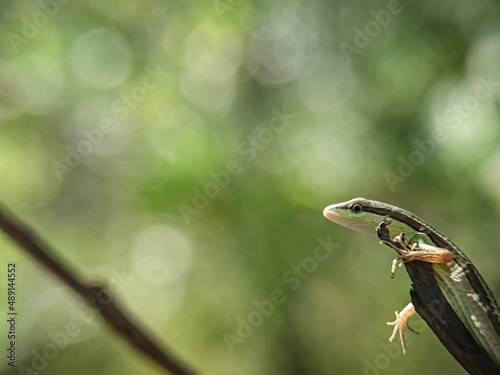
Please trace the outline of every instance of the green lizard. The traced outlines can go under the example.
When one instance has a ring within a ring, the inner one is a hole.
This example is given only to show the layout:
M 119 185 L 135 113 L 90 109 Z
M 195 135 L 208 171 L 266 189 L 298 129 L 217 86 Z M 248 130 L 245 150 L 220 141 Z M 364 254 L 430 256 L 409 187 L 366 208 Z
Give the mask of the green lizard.
M 423 318 L 446 348 L 470 374 L 500 374 L 500 310 L 492 293 L 475 267 L 462 251 L 447 238 L 417 216 L 407 211 L 385 203 L 361 198 L 356 198 L 349 201 L 331 205 L 324 209 L 324 216 L 333 222 L 360 232 L 377 235 L 381 243 L 389 246 L 399 253 L 392 266 L 392 277 L 398 260 L 403 262 L 412 281 L 412 302 L 400 312 L 396 312 L 396 321 L 387 323 L 394 326 L 391 342 L 399 331 L 404 353 L 406 354 L 403 331 L 407 327 L 407 319 L 416 311 Z

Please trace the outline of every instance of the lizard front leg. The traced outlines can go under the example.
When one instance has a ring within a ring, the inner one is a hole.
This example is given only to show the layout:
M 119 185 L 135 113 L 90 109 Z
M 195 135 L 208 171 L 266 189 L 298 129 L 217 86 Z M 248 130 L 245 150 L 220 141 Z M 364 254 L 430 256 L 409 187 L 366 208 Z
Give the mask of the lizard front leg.
M 418 334 L 418 333 L 409 327 L 407 323 L 408 318 L 415 313 L 415 309 L 412 303 L 409 303 L 401 312 L 395 311 L 396 320 L 392 322 L 387 322 L 388 325 L 393 325 L 394 327 L 392 334 L 388 340 L 392 343 L 398 331 L 400 338 L 403 352 L 406 356 L 406 348 L 404 336 L 404 329 L 407 328 L 412 332 Z
M 453 256 L 451 252 L 445 249 L 430 245 L 425 242 L 426 235 L 422 233 L 413 234 L 408 241 L 402 232 L 392 240 L 387 226 L 391 221 L 384 219 L 377 228 L 376 232 L 381 244 L 385 244 L 398 252 L 400 255 L 393 260 L 391 268 L 391 278 L 394 278 L 395 268 L 400 260 L 399 266 L 410 261 L 420 261 L 432 263 L 447 263 L 453 260 Z M 404 335 L 404 329 L 407 328 L 412 332 L 417 333 L 407 325 L 407 319 L 415 313 L 415 309 L 412 303 L 409 303 L 401 312 L 395 311 L 396 320 L 386 323 L 389 325 L 393 325 L 394 327 L 392 334 L 388 340 L 392 342 L 398 332 L 400 337 L 403 353 L 406 354 L 406 347 Z
M 387 225 L 390 225 L 384 220 L 377 228 L 376 232 L 381 244 L 384 244 L 396 250 L 400 255 L 393 260 L 391 270 L 391 278 L 394 278 L 395 269 L 398 261 L 403 261 L 399 265 L 412 261 L 421 261 L 431 263 L 447 263 L 453 261 L 453 254 L 449 250 L 431 245 L 425 242 L 426 235 L 423 233 L 412 234 L 408 240 L 404 233 L 401 233 L 392 240 L 390 237 Z

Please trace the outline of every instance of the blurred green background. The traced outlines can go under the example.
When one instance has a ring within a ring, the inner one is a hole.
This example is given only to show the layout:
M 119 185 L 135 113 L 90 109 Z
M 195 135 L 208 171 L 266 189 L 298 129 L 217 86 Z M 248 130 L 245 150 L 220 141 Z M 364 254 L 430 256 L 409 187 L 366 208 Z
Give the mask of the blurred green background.
M 385 201 L 412 211 L 450 237 L 475 263 L 496 296 L 500 296 L 498 227 L 500 220 L 500 146 L 498 117 L 500 94 L 500 5 L 493 1 L 334 1 L 280 1 L 258 2 L 220 0 L 203 2 L 127 1 L 2 1 L 0 5 L 0 199 L 43 235 L 55 248 L 58 256 L 88 281 L 107 281 L 115 295 L 155 335 L 202 374 L 465 374 L 419 317 L 411 318 L 420 335 L 407 334 L 408 356 L 401 355 L 399 340 L 391 345 L 387 340 L 393 328 L 386 325 L 409 300 L 410 281 L 402 268 L 391 281 L 390 264 L 396 253 L 371 238 L 334 225 L 321 216 L 326 205 L 359 196 Z M 11 369 L 3 358 L 0 374 L 17 374 L 21 365 L 39 374 L 161 374 L 160 369 L 130 347 L 84 307 L 81 300 L 2 236 L 0 240 L 1 275 L 6 279 L 7 262 L 17 262 L 18 369 Z M 54 352 L 54 341 L 62 337 L 69 323 L 78 332 Z M 2 352 L 7 348 L 7 323 L 1 320 Z M 0 312 L 7 314 L 6 292 L 1 292 Z

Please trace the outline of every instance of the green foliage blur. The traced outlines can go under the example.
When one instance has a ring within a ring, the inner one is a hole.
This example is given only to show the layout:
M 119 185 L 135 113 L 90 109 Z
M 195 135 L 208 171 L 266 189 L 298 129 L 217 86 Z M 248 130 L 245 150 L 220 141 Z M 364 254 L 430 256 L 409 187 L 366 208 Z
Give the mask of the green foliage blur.
M 203 375 L 312 374 L 465 374 L 419 317 L 410 318 L 420 335 L 407 334 L 408 355 L 402 356 L 399 341 L 387 342 L 393 328 L 386 325 L 409 301 L 410 281 L 403 268 L 390 280 L 390 265 L 395 253 L 372 238 L 335 225 L 322 217 L 324 206 L 359 196 L 383 201 L 411 210 L 449 237 L 472 259 L 497 297 L 500 293 L 498 226 L 500 222 L 500 154 L 499 123 L 500 79 L 500 4 L 493 1 L 278 1 L 258 2 L 227 0 L 177 2 L 154 0 L 131 1 L 5 0 L 0 3 L 0 199 L 52 244 L 58 257 L 87 281 L 105 282 L 114 295 L 160 341 Z M 72 292 L 1 235 L 0 342 L 3 354 L 8 347 L 6 264 L 17 263 L 17 351 L 15 370 L 2 354 L 0 374 L 161 374 L 161 370 L 116 335 Z

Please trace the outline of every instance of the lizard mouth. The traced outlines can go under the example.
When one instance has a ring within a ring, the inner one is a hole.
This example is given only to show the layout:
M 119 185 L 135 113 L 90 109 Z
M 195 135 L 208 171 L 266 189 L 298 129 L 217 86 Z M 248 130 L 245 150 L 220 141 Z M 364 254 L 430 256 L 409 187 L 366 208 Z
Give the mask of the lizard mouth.
M 345 209 L 339 208 L 335 205 L 331 205 L 326 207 L 323 212 L 323 215 L 329 220 L 335 223 L 356 231 L 361 233 L 370 234 L 374 233 L 374 229 L 372 225 L 368 223 L 364 223 L 353 220 L 349 217 L 342 214 L 345 213 Z

